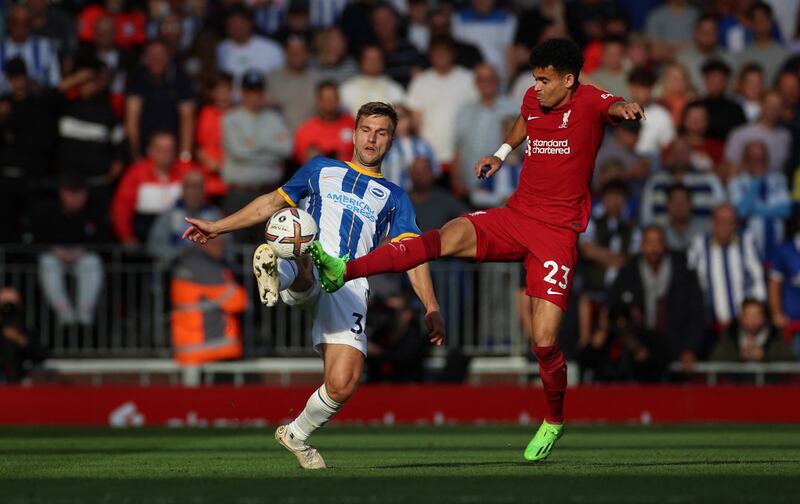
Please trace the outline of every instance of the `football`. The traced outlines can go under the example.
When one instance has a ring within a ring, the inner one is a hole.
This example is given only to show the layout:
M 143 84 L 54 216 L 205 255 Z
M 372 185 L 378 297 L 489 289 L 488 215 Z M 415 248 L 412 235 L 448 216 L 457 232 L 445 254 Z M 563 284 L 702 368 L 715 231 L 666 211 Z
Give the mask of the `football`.
M 265 234 L 265 239 L 278 256 L 285 259 L 293 259 L 304 255 L 311 244 L 317 237 L 318 227 L 311 215 L 302 209 L 294 208 L 286 208 L 274 213 L 266 225 Z

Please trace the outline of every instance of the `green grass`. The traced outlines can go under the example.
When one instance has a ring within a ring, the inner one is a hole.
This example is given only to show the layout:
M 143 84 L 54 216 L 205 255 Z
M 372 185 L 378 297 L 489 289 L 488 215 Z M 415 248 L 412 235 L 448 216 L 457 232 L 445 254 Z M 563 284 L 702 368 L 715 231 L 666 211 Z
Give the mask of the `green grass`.
M 341 504 L 442 502 L 463 504 L 500 503 L 613 503 L 800 502 L 800 426 L 570 426 L 547 462 L 528 464 L 520 456 L 535 427 L 409 427 L 383 428 L 329 427 L 313 439 L 331 467 L 326 471 L 306 472 L 298 468 L 294 458 L 273 442 L 271 430 L 178 430 L 156 429 L 129 430 L 25 428 L 0 430 L 0 502 L 4 504 L 39 503 L 192 503 L 272 504 L 337 503 Z

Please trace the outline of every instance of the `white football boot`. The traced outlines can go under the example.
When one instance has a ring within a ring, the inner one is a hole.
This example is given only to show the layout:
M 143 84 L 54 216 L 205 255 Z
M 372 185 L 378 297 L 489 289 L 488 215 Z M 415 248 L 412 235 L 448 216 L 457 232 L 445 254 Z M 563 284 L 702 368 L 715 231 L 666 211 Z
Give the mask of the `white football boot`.
M 265 243 L 259 246 L 256 250 L 253 257 L 253 271 L 257 281 L 261 302 L 268 307 L 273 307 L 277 303 L 279 292 L 279 285 L 280 281 L 277 266 L 277 256 L 270 246 Z
M 294 439 L 292 435 L 289 431 L 287 425 L 283 425 L 278 427 L 275 433 L 275 440 L 289 451 L 294 454 L 303 468 L 311 470 L 320 469 L 325 469 L 326 465 L 324 460 L 317 450 L 306 442 L 302 442 Z

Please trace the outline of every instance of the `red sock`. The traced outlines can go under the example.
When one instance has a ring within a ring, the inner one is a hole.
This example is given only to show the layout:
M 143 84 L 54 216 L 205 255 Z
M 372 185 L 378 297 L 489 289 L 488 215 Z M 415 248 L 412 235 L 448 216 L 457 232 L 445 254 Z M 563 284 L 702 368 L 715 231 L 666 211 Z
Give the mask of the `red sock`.
M 434 229 L 414 238 L 387 244 L 376 249 L 370 253 L 357 259 L 349 261 L 346 266 L 345 281 L 387 272 L 404 272 L 431 260 L 439 259 L 441 251 L 441 241 L 439 231 Z
M 539 363 L 540 371 L 540 375 L 543 385 L 548 409 L 548 413 L 545 419 L 548 423 L 563 423 L 563 406 L 567 382 L 566 363 L 564 356 L 560 349 L 560 345 L 557 343 L 552 346 L 534 346 L 533 351 Z

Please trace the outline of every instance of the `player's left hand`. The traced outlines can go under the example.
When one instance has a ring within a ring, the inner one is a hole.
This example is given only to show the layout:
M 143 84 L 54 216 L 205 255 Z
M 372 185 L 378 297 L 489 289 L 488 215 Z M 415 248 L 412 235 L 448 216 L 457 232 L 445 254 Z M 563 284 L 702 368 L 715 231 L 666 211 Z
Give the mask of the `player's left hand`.
M 442 346 L 444 343 L 445 333 L 444 320 L 439 310 L 435 309 L 436 310 L 429 310 L 425 315 L 425 321 L 429 334 L 430 341 L 437 346 Z
M 639 103 L 634 102 L 625 102 L 619 104 L 618 113 L 622 119 L 629 120 L 646 120 L 644 109 Z

